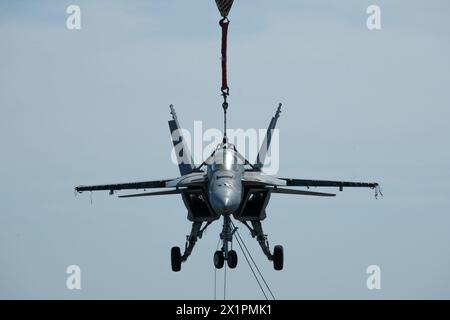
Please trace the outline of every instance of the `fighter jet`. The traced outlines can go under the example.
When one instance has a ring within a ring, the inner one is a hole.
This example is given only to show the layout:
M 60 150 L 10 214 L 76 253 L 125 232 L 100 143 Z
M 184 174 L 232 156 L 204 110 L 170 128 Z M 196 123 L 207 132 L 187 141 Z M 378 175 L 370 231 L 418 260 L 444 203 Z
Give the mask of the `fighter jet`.
M 267 128 L 266 135 L 258 153 L 256 162 L 252 164 L 240 154 L 234 145 L 229 142 L 226 136 L 226 130 L 222 141 L 202 164 L 195 166 L 189 153 L 189 149 L 183 139 L 181 128 L 172 104 L 170 107 L 172 118 L 168 123 L 174 147 L 178 150 L 177 154 L 180 177 L 173 179 L 99 185 L 75 187 L 76 192 L 95 191 L 108 191 L 111 195 L 120 190 L 161 188 L 165 190 L 135 194 L 122 195 L 118 198 L 124 198 L 167 195 L 180 195 L 187 209 L 187 218 L 192 224 L 191 231 L 187 238 L 183 254 L 179 247 L 172 247 L 171 252 L 171 266 L 173 271 L 177 272 L 181 270 L 181 266 L 189 257 L 198 239 L 202 238 L 203 232 L 213 222 L 223 217 L 223 227 L 220 237 L 222 244 L 221 249 L 214 253 L 213 262 L 217 269 L 223 268 L 225 260 L 229 268 L 236 268 L 238 260 L 238 256 L 231 246 L 236 229 L 232 221 L 232 217 L 243 224 L 250 230 L 251 236 L 257 240 L 263 252 L 272 263 L 275 270 L 282 270 L 284 258 L 283 247 L 279 245 L 274 246 L 273 252 L 269 246 L 267 235 L 263 231 L 262 222 L 266 217 L 266 208 L 272 194 L 284 194 L 325 197 L 332 197 L 337 194 L 295 189 L 291 187 L 337 187 L 340 191 L 348 187 L 364 187 L 379 190 L 378 182 L 354 182 L 281 178 L 266 174 L 262 170 L 276 124 L 281 112 L 281 103 Z

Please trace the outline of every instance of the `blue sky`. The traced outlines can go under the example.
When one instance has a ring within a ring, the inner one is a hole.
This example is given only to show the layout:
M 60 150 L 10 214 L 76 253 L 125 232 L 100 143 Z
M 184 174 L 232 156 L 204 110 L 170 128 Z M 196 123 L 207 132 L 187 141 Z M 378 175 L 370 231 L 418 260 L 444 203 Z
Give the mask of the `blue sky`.
M 92 206 L 88 195 L 73 196 L 74 185 L 177 177 L 178 171 L 170 160 L 169 104 L 173 102 L 182 125 L 191 130 L 195 120 L 203 120 L 203 127 L 221 127 L 219 15 L 213 1 L 27 1 L 0 1 L 0 141 L 1 155 L 0 178 L 0 298 L 212 298 L 214 274 L 212 255 L 216 247 L 221 222 L 216 222 L 202 239 L 180 274 L 170 272 L 169 250 L 172 245 L 182 246 L 190 227 L 181 198 L 122 199 L 94 193 Z M 241 226 L 241 232 L 278 298 L 364 298 L 450 298 L 450 261 L 448 256 L 450 209 L 447 184 L 450 178 L 449 124 L 450 32 L 449 3 L 445 1 L 377 1 L 382 11 L 382 31 L 371 32 L 366 29 L 366 8 L 372 1 L 236 1 L 230 15 L 229 80 L 231 88 L 229 126 L 236 128 L 265 128 L 279 101 L 285 103 L 279 120 L 281 177 L 380 181 L 386 196 L 376 202 L 370 190 L 346 190 L 333 199 L 273 195 L 264 226 L 272 246 L 281 243 L 285 249 L 285 271 L 275 273 L 255 242 Z M 228 296 L 237 299 L 262 298 L 243 258 L 237 269 L 228 273 Z M 65 268 L 72 263 L 82 268 L 82 291 L 70 291 L 65 288 Z M 78 4 L 82 11 L 82 30 L 69 32 L 65 27 L 67 5 Z M 382 290 L 366 290 L 366 268 L 375 263 L 382 269 Z

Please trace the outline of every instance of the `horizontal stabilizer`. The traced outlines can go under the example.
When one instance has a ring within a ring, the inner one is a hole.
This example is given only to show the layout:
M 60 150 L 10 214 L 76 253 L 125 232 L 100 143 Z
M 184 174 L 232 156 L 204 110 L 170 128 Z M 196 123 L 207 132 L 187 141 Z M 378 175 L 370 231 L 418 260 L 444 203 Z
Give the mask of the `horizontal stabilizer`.
M 174 190 L 164 191 L 152 192 L 136 194 L 124 195 L 118 197 L 120 198 L 124 198 L 137 197 L 152 196 L 165 195 L 180 194 L 181 192 L 181 190 L 178 189 Z
M 330 193 L 316 192 L 310 191 L 298 190 L 282 188 L 274 188 L 271 193 L 288 194 L 301 195 L 316 196 L 331 197 L 336 196 L 336 194 Z

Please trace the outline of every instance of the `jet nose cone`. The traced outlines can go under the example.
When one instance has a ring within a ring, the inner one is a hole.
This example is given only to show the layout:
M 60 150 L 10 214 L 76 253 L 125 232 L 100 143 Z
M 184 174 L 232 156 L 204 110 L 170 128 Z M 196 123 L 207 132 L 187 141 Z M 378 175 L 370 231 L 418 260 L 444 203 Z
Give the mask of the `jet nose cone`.
M 239 199 L 236 199 L 236 196 L 232 194 L 224 193 L 226 192 L 222 192 L 220 193 L 216 193 L 212 201 L 214 209 L 219 213 L 224 214 L 231 214 L 235 212 L 238 208 L 239 206 Z
M 220 204 L 220 205 L 222 212 L 227 213 L 230 211 L 232 207 L 234 207 L 231 199 L 229 198 L 231 197 L 227 197 L 223 198 Z

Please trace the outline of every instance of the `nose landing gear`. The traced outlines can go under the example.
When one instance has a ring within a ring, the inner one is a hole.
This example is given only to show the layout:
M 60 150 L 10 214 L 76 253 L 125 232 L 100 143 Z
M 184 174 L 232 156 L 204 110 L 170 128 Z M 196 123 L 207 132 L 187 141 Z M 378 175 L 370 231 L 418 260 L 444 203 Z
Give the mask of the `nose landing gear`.
M 227 263 L 229 268 L 232 269 L 236 268 L 238 261 L 238 257 L 236 251 L 232 250 L 230 250 L 228 254 L 228 256 Z
M 225 261 L 225 255 L 223 251 L 219 250 L 215 252 L 213 259 L 214 265 L 217 268 L 215 269 L 219 269 L 223 268 Z M 236 251 L 232 250 L 228 250 L 228 258 L 226 259 L 228 267 L 232 269 L 236 268 L 238 261 L 238 257 Z
M 236 252 L 232 248 L 232 242 L 234 234 L 237 228 L 232 229 L 231 223 L 231 219 L 229 215 L 224 215 L 224 220 L 223 229 L 220 235 L 220 239 L 222 240 L 222 249 L 215 252 L 213 259 L 214 265 L 217 269 L 221 269 L 224 265 L 225 259 L 227 262 L 227 264 L 230 269 L 236 268 L 238 261 L 238 257 Z M 231 242 L 231 249 L 228 248 Z
M 222 251 L 219 250 L 215 252 L 213 259 L 214 264 L 216 268 L 217 269 L 221 269 L 224 265 L 224 255 Z

